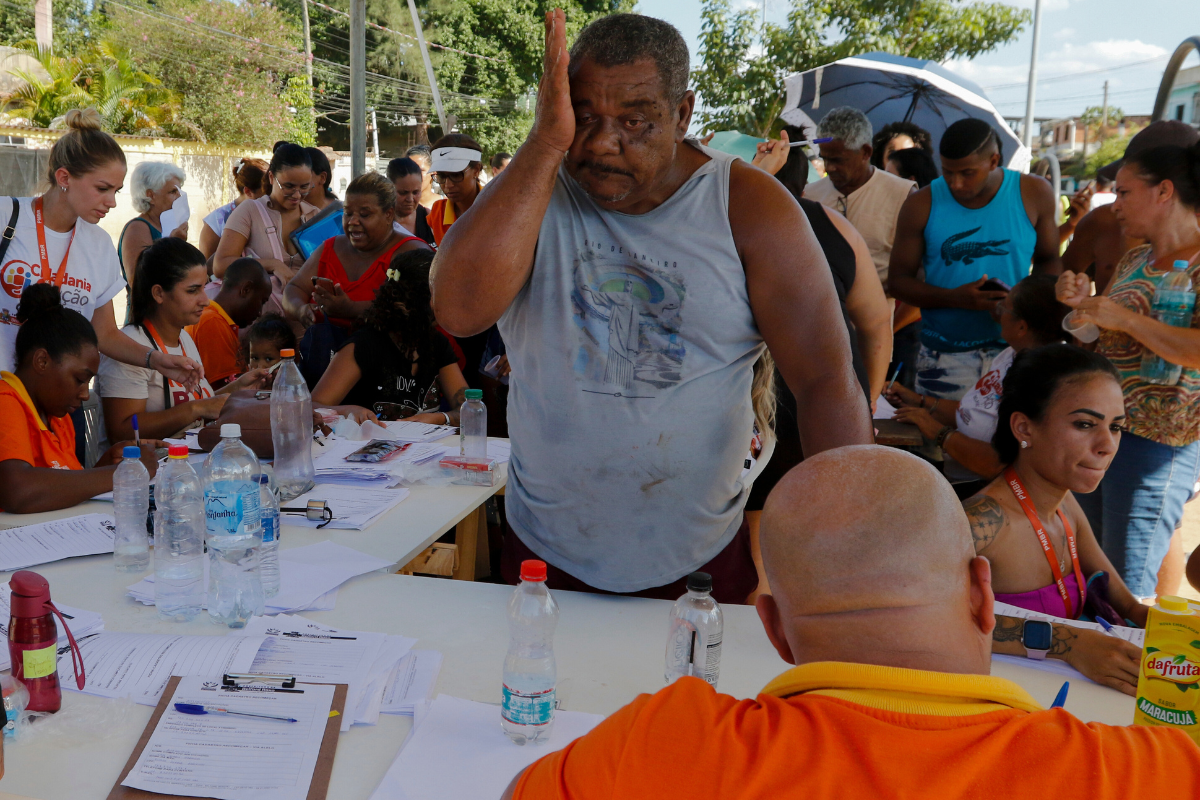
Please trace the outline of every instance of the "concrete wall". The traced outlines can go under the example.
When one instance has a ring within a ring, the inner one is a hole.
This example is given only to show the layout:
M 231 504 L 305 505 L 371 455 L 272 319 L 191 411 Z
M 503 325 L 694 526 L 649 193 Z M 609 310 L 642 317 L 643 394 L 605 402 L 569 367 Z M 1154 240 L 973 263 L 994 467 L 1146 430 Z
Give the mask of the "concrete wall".
M 188 195 L 191 217 L 189 221 L 189 242 L 198 244 L 203 219 L 215 208 L 234 199 L 233 166 L 243 157 L 270 158 L 270 153 L 180 140 L 158 139 L 120 135 L 115 137 L 125 153 L 130 171 L 142 161 L 162 161 L 174 163 L 188 175 L 183 187 Z M 0 126 L 0 195 L 30 196 L 44 191 L 49 148 L 63 133 L 59 131 Z M 117 195 L 118 206 L 101 221 L 101 226 L 112 238 L 115 246 L 124 225 L 138 214 L 133 208 L 127 175 L 125 188 Z M 125 296 L 114 299 L 117 320 L 124 319 Z

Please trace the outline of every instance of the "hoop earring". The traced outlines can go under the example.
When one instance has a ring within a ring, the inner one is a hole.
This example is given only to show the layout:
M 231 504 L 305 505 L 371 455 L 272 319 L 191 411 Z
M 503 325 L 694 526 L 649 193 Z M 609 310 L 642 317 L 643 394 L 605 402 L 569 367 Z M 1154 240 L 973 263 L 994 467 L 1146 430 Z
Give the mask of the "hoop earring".
M 1024 449 L 1028 448 L 1029 444 L 1027 441 L 1021 441 L 1020 445 L 1022 449 Z

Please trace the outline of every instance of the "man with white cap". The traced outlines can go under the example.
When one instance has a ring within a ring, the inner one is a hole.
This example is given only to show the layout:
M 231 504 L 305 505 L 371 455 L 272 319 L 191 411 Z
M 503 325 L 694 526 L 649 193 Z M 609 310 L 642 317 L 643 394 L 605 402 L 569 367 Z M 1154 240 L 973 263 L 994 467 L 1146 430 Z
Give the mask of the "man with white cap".
M 508 421 L 512 443 L 502 575 L 514 583 L 522 557 L 546 561 L 550 587 L 677 598 L 689 573 L 702 569 L 713 577 L 713 594 L 720 602 L 743 602 L 759 582 L 742 513 L 750 488 L 741 474 L 753 427 L 752 369 L 767 344 L 797 401 L 800 436 L 806 454 L 872 440 L 867 404 L 852 372 L 849 341 L 828 266 L 804 214 L 789 193 L 766 172 L 686 138 L 696 97 L 687 87 L 689 59 L 683 36 L 666 22 L 635 14 L 605 16 L 584 28 L 568 54 L 561 9 L 546 16 L 546 56 L 533 130 L 510 164 L 447 233 L 432 274 L 435 312 L 442 327 L 456 334 L 474 334 L 499 321 L 511 367 Z

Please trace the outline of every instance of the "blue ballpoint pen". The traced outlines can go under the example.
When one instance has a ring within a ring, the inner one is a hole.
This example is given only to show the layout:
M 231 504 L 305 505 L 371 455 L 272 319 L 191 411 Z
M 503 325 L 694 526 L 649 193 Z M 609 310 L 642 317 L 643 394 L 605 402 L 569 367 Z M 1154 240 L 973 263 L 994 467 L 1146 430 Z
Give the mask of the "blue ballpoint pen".
M 1059 691 L 1050 707 L 1051 709 L 1058 708 L 1064 708 L 1070 684 L 1069 681 L 1065 681 Z
M 138 421 L 137 414 L 132 415 L 132 426 L 134 434 L 134 438 L 135 446 L 140 446 L 140 438 Z
M 194 715 L 212 714 L 233 715 L 274 720 L 288 722 L 297 722 L 297 719 L 275 715 L 258 713 L 235 711 L 220 707 L 185 703 L 175 703 L 175 709 L 182 713 Z

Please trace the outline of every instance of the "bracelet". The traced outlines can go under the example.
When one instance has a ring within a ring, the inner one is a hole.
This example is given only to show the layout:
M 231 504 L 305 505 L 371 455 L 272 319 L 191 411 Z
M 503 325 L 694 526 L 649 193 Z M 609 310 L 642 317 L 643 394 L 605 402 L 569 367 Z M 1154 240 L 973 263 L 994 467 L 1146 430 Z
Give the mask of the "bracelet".
M 935 444 L 938 448 L 942 448 L 945 442 L 951 434 L 957 431 L 949 425 L 942 427 L 935 438 Z
M 451 420 L 450 419 L 449 414 L 444 411 L 442 412 L 445 418 L 445 425 L 450 425 Z
M 927 396 L 922 394 L 920 397 L 920 409 L 926 409 L 925 403 L 928 398 Z
M 933 402 L 929 409 L 931 414 L 935 413 L 939 402 L 941 398 L 933 398 Z
M 150 368 L 150 364 L 152 356 L 154 351 L 151 349 L 146 352 L 145 360 L 144 364 L 144 368 Z

